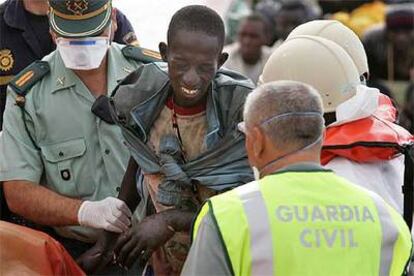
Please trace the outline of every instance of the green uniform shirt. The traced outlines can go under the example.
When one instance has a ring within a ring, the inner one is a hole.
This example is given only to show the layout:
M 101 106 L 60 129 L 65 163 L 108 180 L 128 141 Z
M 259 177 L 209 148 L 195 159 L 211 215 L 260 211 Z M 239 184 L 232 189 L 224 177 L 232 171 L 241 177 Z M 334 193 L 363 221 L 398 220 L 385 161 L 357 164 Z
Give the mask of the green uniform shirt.
M 26 180 L 43 185 L 49 189 L 68 197 L 86 200 L 100 200 L 110 196 L 116 196 L 130 155 L 124 144 L 120 129 L 115 125 L 108 124 L 97 117 L 90 111 L 95 100 L 94 96 L 72 70 L 66 68 L 58 52 L 56 51 L 42 59 L 50 64 L 50 72 L 35 84 L 27 93 L 25 109 L 27 113 L 26 118 L 29 130 L 40 150 L 36 149 L 26 132 L 20 108 L 14 104 L 16 95 L 9 87 L 2 135 L 0 142 L 0 181 L 21 180 Z M 108 77 L 107 94 L 109 95 L 117 83 L 138 67 L 139 63 L 125 58 L 120 50 L 124 47 L 113 42 L 108 53 Z M 61 235 L 85 241 L 93 241 L 95 237 L 93 229 L 82 227 L 65 227 L 57 229 Z

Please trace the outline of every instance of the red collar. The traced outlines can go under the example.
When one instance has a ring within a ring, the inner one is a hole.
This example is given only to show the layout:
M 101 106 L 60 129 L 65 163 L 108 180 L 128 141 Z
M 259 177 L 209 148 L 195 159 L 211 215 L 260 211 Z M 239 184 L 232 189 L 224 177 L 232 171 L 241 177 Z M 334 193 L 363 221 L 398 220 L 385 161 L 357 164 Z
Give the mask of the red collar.
M 177 115 L 179 115 L 188 116 L 198 114 L 204 112 L 206 109 L 206 101 L 199 105 L 191 107 L 182 107 L 175 104 L 172 97 L 169 97 L 167 100 L 166 105 L 169 109 L 173 110 L 174 109 Z

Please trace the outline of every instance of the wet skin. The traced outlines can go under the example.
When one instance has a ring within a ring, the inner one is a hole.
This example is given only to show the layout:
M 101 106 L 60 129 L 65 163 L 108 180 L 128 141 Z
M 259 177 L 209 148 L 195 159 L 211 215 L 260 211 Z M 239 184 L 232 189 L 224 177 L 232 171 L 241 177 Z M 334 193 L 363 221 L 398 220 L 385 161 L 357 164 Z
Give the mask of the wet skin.
M 222 47 L 219 42 L 219 38 L 200 32 L 180 30 L 175 33 L 173 40 L 168 44 L 160 43 L 159 48 L 164 61 L 168 62 L 169 76 L 173 92 L 175 103 L 180 106 L 185 107 L 189 107 L 198 105 L 205 101 L 207 95 L 212 81 L 217 71 L 227 58 L 227 54 L 221 53 Z

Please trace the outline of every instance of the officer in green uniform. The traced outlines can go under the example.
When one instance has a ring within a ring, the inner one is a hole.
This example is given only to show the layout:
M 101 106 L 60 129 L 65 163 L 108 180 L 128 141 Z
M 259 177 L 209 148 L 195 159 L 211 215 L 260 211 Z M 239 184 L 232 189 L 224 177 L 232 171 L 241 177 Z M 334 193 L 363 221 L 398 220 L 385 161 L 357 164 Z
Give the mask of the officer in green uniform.
M 208 200 L 201 210 L 194 224 L 192 246 L 181 275 L 373 275 L 404 275 L 411 254 L 412 244 L 410 233 L 401 216 L 377 195 L 351 183 L 319 165 L 324 123 L 321 99 L 316 90 L 302 83 L 289 81 L 280 81 L 261 86 L 247 97 L 244 113 L 245 122 L 239 128 L 246 133 L 246 149 L 257 180 Z
M 99 96 L 110 94 L 118 82 L 142 64 L 157 60 L 157 53 L 131 46 L 123 46 L 111 42 L 116 29 L 115 12 L 112 8 L 110 0 L 73 0 L 67 1 L 51 0 L 49 19 L 57 49 L 41 61 L 37 61 L 22 71 L 9 85 L 3 132 L 0 142 L 0 181 L 4 181 L 4 190 L 7 203 L 13 212 L 39 224 L 53 226 L 58 234 L 57 238 L 65 245 L 72 256 L 76 257 L 89 248 L 89 243 L 95 241 L 97 228 L 119 233 L 127 229 L 130 224 L 131 212 L 123 202 L 115 198 L 129 159 L 129 153 L 123 142 L 120 130 L 109 120 L 102 119 L 94 114 L 100 112 L 92 107 Z

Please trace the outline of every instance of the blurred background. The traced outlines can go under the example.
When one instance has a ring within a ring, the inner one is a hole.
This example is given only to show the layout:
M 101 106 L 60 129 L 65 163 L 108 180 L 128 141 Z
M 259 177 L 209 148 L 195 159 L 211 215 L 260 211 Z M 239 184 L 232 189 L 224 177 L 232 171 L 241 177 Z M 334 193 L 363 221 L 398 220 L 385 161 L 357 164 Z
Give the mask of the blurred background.
M 414 95 L 414 0 L 408 0 L 173 0 L 153 0 L 149 1 L 139 0 L 113 0 L 113 4 L 126 15 L 134 28 L 140 46 L 158 51 L 159 41 L 165 41 L 168 24 L 174 12 L 184 6 L 192 4 L 204 4 L 214 9 L 222 16 L 226 26 L 226 51 L 230 53 L 231 58 L 233 52 L 239 51 L 244 60 L 260 55 L 267 58 L 257 62 L 255 66 L 244 71 L 239 68 L 246 64 L 228 61 L 225 65 L 232 69 L 237 69 L 252 79 L 256 81 L 263 65 L 272 51 L 282 43 L 292 29 L 303 23 L 316 19 L 336 19 L 352 29 L 359 37 L 363 43 L 367 53 L 370 70 L 368 85 L 379 88 L 382 93 L 389 95 L 400 109 L 401 117 L 401 124 L 412 132 L 414 131 Z M 243 24 L 247 21 L 261 24 Z

